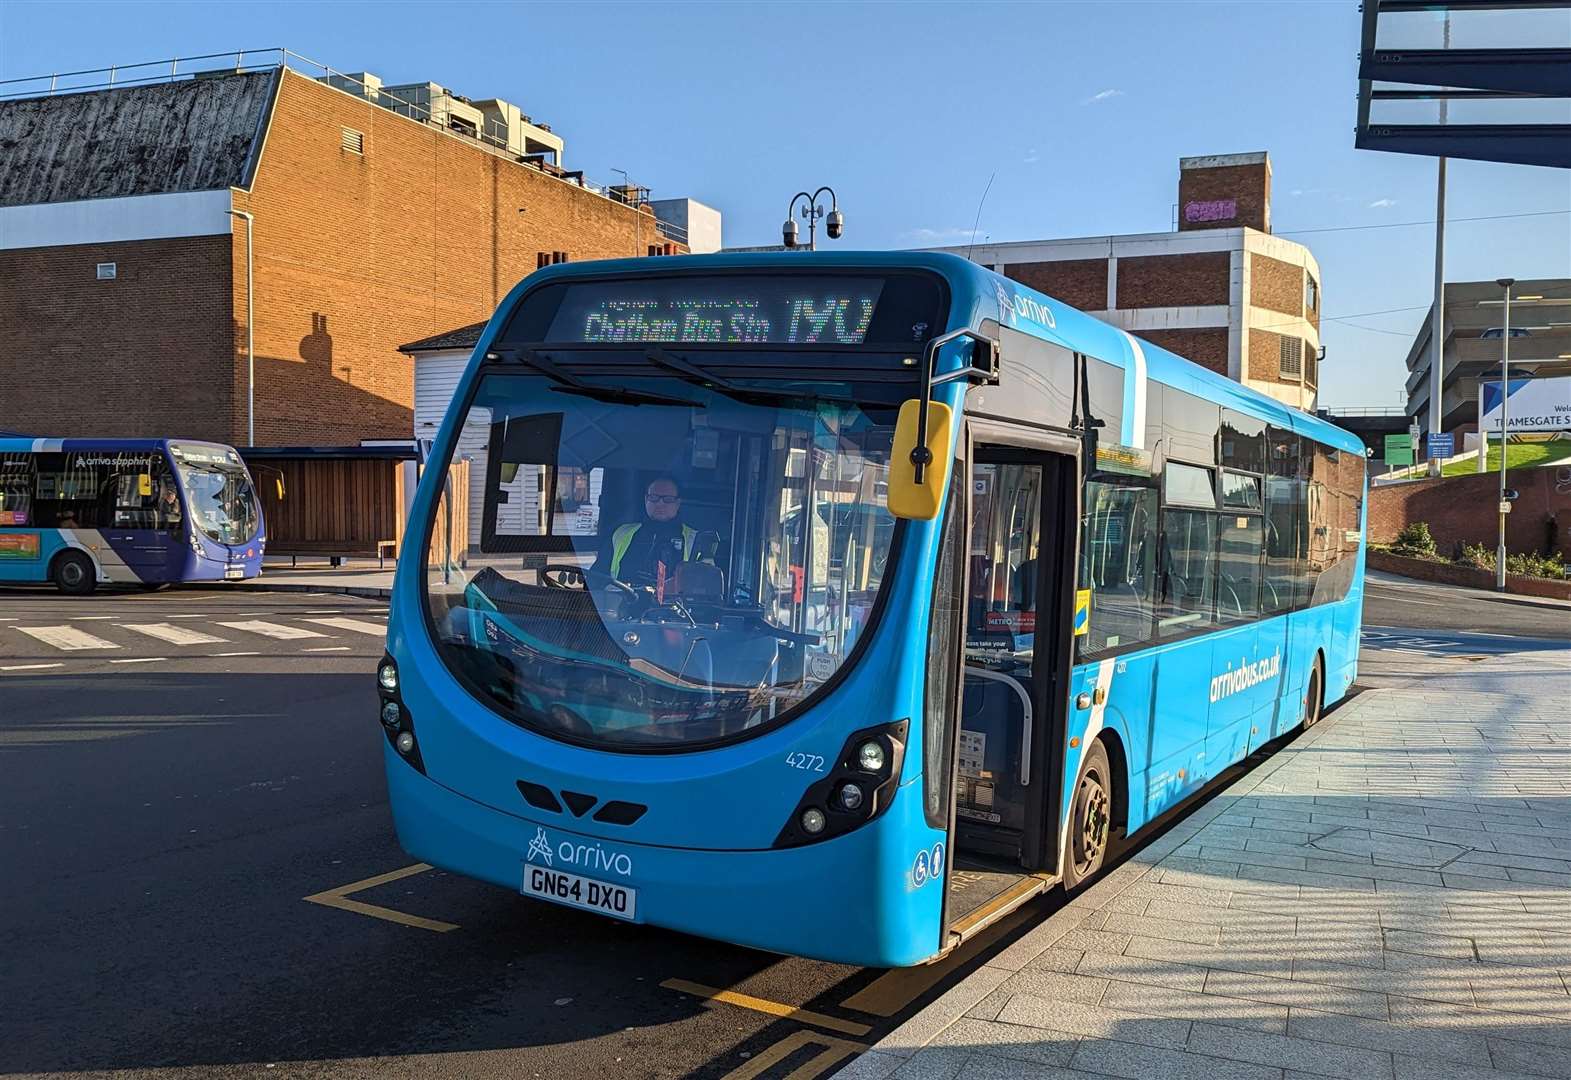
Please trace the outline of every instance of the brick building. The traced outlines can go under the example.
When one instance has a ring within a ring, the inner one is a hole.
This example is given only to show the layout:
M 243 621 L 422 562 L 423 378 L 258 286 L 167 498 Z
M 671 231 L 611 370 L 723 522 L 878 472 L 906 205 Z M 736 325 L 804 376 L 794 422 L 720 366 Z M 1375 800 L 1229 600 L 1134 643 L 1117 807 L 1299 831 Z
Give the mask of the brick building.
M 286 56 L 260 70 L 204 72 L 182 80 L 0 101 L 0 427 L 44 435 L 104 436 L 175 435 L 247 443 L 247 230 L 234 211 L 253 215 L 256 444 L 351 444 L 367 438 L 409 437 L 413 403 L 412 363 L 399 344 L 487 317 L 512 285 L 544 262 L 685 251 L 679 233 L 657 219 L 642 190 L 598 187 L 561 168 L 561 138 L 501 101 L 480 102 L 481 128 L 470 127 L 458 97 L 399 109 L 369 78 L 307 73 Z M 508 123 L 521 125 L 521 145 L 506 137 Z
M 960 254 L 1290 405 L 1313 411 L 1316 397 L 1320 354 L 1320 271 L 1307 247 L 1270 234 L 1270 160 L 1262 153 L 1182 158 L 1179 170 L 1177 230 L 1173 232 L 979 244 L 940 249 Z

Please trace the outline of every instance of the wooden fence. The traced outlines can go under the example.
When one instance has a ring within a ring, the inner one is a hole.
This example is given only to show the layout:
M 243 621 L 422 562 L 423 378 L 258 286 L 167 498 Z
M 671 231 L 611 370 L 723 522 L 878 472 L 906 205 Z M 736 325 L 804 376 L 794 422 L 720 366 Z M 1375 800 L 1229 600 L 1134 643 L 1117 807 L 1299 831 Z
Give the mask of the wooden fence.
M 288 555 L 368 556 L 393 555 L 400 549 L 416 478 L 415 462 L 382 456 L 322 455 L 288 456 L 269 454 L 246 459 L 261 498 L 267 529 L 269 554 Z M 455 536 L 467 537 L 468 461 L 460 461 L 451 468 Z

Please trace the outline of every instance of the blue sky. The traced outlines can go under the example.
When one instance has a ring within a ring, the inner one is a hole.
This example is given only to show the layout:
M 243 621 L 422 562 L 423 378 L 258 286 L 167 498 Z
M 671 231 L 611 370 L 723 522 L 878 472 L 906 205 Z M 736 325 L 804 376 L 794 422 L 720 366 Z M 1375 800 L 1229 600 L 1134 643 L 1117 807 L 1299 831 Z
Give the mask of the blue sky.
M 730 245 L 776 242 L 789 195 L 801 188 L 834 184 L 848 220 L 844 247 L 888 248 L 959 242 L 967 237 L 991 175 L 977 235 L 998 241 L 1170 229 L 1180 156 L 1268 150 L 1273 158 L 1273 228 L 1311 246 L 1322 266 L 1326 342 L 1322 403 L 1333 405 L 1398 405 L 1406 351 L 1432 293 L 1433 227 L 1376 227 L 1434 219 L 1434 161 L 1352 149 L 1359 18 L 1355 2 L 937 4 L 758 4 L 166 3 L 0 0 L 0 78 L 279 45 L 343 71 L 371 70 L 390 82 L 430 79 L 469 96 L 509 98 L 565 136 L 567 165 L 607 181 L 621 168 L 660 197 L 688 195 L 722 209 Z M 1450 176 L 1447 278 L 1571 276 L 1571 214 L 1456 220 L 1571 209 L 1571 172 L 1531 167 L 1453 161 Z

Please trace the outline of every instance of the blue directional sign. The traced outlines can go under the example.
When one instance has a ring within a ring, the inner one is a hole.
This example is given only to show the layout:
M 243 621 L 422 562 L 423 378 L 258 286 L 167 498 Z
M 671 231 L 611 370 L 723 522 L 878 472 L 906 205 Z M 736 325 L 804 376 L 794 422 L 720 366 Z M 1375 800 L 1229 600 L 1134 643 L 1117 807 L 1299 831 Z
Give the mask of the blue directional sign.
M 1452 457 L 1455 453 L 1454 434 L 1447 432 L 1430 432 L 1426 438 L 1426 455 L 1428 459 L 1442 459 Z

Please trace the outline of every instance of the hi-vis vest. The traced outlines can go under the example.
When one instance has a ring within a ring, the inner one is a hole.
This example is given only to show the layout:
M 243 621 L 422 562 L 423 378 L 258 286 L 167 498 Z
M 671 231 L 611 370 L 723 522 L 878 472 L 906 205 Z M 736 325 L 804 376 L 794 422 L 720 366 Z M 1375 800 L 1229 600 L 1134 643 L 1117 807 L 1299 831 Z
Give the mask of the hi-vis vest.
M 612 554 L 609 571 L 612 577 L 619 576 L 622 561 L 642 526 L 642 521 L 621 525 L 613 532 L 612 547 Z M 684 524 L 682 528 L 683 536 L 683 560 L 690 560 L 696 534 L 696 530 Z

